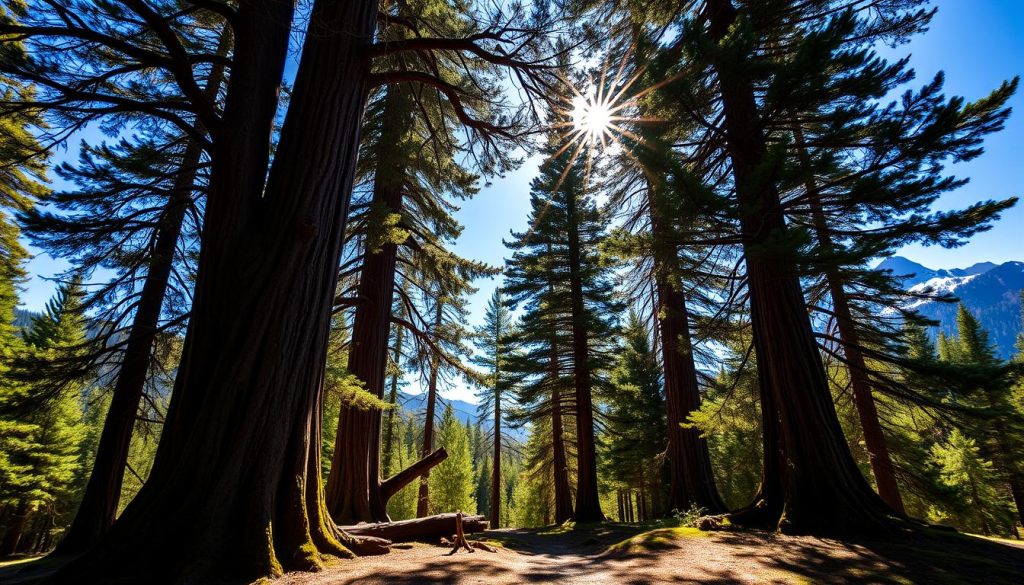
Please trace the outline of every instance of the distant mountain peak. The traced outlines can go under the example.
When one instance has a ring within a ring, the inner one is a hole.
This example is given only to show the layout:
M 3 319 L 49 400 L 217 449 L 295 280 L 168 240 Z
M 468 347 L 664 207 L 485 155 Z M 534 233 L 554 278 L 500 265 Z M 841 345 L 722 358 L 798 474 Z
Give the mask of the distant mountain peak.
M 1006 359 L 1014 354 L 1014 342 L 1022 329 L 1020 295 L 1024 287 L 1024 262 L 1010 261 L 1000 264 L 989 262 L 980 262 L 963 269 L 932 269 L 900 256 L 892 256 L 876 265 L 875 270 L 888 270 L 895 277 L 901 278 L 904 287 L 915 292 L 929 292 L 936 295 L 948 294 L 956 297 L 976 317 L 988 332 L 1000 355 Z M 957 304 L 923 300 L 917 300 L 906 306 L 941 324 L 937 329 L 951 335 L 955 331 Z

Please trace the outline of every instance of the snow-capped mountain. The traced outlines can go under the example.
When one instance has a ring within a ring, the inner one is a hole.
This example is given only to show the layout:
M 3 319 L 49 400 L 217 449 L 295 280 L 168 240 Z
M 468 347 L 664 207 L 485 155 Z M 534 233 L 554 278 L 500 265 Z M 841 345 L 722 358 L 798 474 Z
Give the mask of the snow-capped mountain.
M 896 255 L 879 263 L 876 269 L 890 271 L 895 276 L 901 278 L 905 287 L 916 292 L 928 289 L 937 294 L 949 294 L 959 298 L 989 333 L 991 341 L 996 347 L 1000 356 L 1007 358 L 1014 354 L 1016 339 L 1022 328 L 1020 297 L 1024 284 L 1024 262 L 1013 261 L 998 265 L 986 261 L 963 269 L 932 269 Z M 956 304 L 924 301 L 918 301 L 911 306 L 926 316 L 939 322 L 940 326 L 933 333 L 941 330 L 949 334 L 955 332 Z

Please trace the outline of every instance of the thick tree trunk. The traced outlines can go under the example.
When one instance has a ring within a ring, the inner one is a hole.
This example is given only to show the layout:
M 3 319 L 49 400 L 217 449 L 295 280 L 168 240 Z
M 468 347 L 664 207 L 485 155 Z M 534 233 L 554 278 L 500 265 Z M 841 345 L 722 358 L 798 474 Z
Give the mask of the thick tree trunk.
M 853 391 L 855 404 L 863 432 L 870 463 L 878 488 L 879 497 L 896 512 L 902 515 L 905 511 L 898 487 L 894 466 L 885 441 L 868 375 L 867 364 L 861 351 L 860 338 L 841 276 L 834 270 L 828 270 L 825 275 L 842 346 Z M 805 175 L 804 181 L 812 214 L 812 220 L 820 246 L 827 251 L 834 247 L 821 203 L 819 190 L 812 174 L 812 163 L 808 154 L 802 129 L 798 123 L 794 128 L 799 160 Z
M 494 399 L 494 427 L 493 431 L 494 437 L 492 471 L 490 501 L 490 526 L 495 529 L 500 527 L 500 495 L 502 486 L 501 480 L 501 392 L 496 387 Z
M 344 544 L 357 544 L 328 521 L 319 471 L 319 405 L 338 262 L 358 146 L 368 64 L 362 50 L 373 36 L 377 2 L 316 0 L 309 15 L 310 26 L 271 172 L 266 175 L 269 139 L 289 38 L 293 6 L 286 2 L 242 2 L 234 21 L 237 44 L 222 127 L 217 129 L 202 248 L 191 319 L 172 400 L 150 479 L 105 537 L 84 556 L 65 566 L 56 578 L 78 583 L 251 581 L 291 569 L 319 568 L 322 554 L 349 555 Z
M 132 435 L 147 378 L 154 341 L 159 328 L 159 320 L 173 265 L 175 252 L 195 186 L 196 175 L 202 154 L 201 146 L 190 140 L 183 153 L 171 195 L 160 219 L 143 286 L 140 295 L 97 449 L 94 464 L 81 502 L 71 525 L 53 554 L 60 555 L 81 553 L 94 544 L 113 524 L 119 503 Z M 205 93 L 211 101 L 215 100 L 224 78 L 224 65 L 213 66 Z M 224 29 L 216 54 L 227 57 L 231 42 L 229 29 Z
M 741 73 L 747 66 L 740 63 L 736 52 L 722 51 L 713 65 L 718 77 L 729 154 L 732 162 L 746 265 L 754 345 L 767 390 L 773 394 L 785 460 L 784 499 L 779 528 L 794 533 L 825 533 L 884 530 L 888 527 L 890 510 L 874 492 L 856 466 L 843 437 L 811 327 L 794 260 L 783 253 L 786 230 L 780 198 L 770 169 L 764 168 L 769 159 L 751 81 Z M 722 41 L 737 20 L 737 12 L 729 0 L 706 0 L 712 39 Z
M 326 489 L 328 507 L 338 523 L 351 523 L 365 521 L 387 522 L 386 503 L 380 492 L 381 411 L 374 409 L 361 409 L 344 405 L 340 413 L 331 470 Z M 356 307 L 349 352 L 348 371 L 365 384 L 365 390 L 382 399 L 385 385 L 390 327 L 395 281 L 398 244 L 391 242 L 378 243 L 372 240 L 380 235 L 371 233 L 366 245 L 357 296 L 360 300 Z M 378 152 L 371 207 L 384 209 L 389 214 L 401 213 L 403 202 L 403 179 L 405 175 L 405 161 L 392 152 Z M 408 97 L 400 88 L 390 88 L 386 98 L 380 142 L 390 148 L 398 149 L 403 135 L 408 129 Z
M 368 536 L 385 539 L 394 542 L 419 541 L 435 541 L 440 538 L 447 538 L 454 534 L 456 529 L 456 513 L 447 513 L 415 519 L 385 523 L 362 524 L 351 526 L 345 526 L 339 527 L 346 533 L 357 536 Z M 481 516 L 463 516 L 462 521 L 463 531 L 469 533 L 483 532 L 489 527 L 485 517 Z
M 589 354 L 589 339 L 586 322 L 583 294 L 581 253 L 577 214 L 575 201 L 570 201 L 567 207 L 569 218 L 568 248 L 569 256 L 572 333 L 573 367 L 575 391 L 575 411 L 577 442 L 577 484 L 575 508 L 573 518 L 577 522 L 592 522 L 604 520 L 604 516 L 601 510 L 598 489 L 593 417 L 592 384 Z

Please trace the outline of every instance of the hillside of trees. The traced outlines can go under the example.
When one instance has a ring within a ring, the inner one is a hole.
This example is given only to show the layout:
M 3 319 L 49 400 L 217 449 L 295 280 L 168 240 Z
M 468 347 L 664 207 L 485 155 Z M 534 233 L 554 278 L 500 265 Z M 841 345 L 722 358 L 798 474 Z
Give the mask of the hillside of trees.
M 363 556 L 395 554 L 391 541 L 350 534 L 357 523 L 383 524 L 453 512 L 485 516 L 491 529 L 591 529 L 620 524 L 854 539 L 958 532 L 1018 540 L 1024 527 L 1024 333 L 1007 359 L 971 310 L 941 290 L 905 286 L 901 274 L 872 268 L 910 245 L 963 247 L 1018 203 L 1012 192 L 940 212 L 936 201 L 966 184 L 954 165 L 984 156 L 985 141 L 1005 127 L 1019 79 L 1008 79 L 983 96 L 946 95 L 943 75 L 918 80 L 908 58 L 886 59 L 880 51 L 926 34 L 938 8 L 927 0 L 768 0 L 491 2 L 427 0 L 379 1 L 14 0 L 0 9 L 0 560 L 44 556 L 46 583 L 247 583 Z M 464 255 L 460 205 L 529 160 L 540 161 L 527 190 L 503 195 L 530 201 L 524 230 L 496 235 L 506 259 L 498 266 Z M 65 261 L 44 312 L 21 310 L 33 252 Z M 923 304 L 955 314 L 955 326 L 932 338 Z M 475 394 L 475 417 L 457 410 L 444 397 L 465 386 Z

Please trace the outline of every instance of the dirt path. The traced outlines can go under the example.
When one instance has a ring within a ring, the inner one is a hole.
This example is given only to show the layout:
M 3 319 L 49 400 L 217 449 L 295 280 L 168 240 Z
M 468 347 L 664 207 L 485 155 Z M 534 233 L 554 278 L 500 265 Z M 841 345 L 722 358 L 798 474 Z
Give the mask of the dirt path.
M 385 555 L 338 562 L 319 574 L 289 574 L 277 582 L 288 585 L 365 584 L 486 584 L 557 583 L 587 585 L 635 585 L 655 583 L 977 583 L 988 585 L 1024 583 L 1024 548 L 962 536 L 916 536 L 896 542 L 854 544 L 832 540 L 746 532 L 702 533 L 692 529 L 662 529 L 637 535 L 628 528 L 612 526 L 591 530 L 555 533 L 521 530 L 492 531 L 487 536 L 505 544 L 496 554 L 483 551 L 447 556 L 447 549 L 420 544 Z

